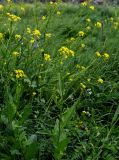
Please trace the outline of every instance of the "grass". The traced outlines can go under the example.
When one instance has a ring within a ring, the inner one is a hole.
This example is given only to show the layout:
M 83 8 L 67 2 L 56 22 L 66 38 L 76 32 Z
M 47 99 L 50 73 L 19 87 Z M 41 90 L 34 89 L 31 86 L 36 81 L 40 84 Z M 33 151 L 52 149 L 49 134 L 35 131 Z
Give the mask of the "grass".
M 30 4 L 18 3 L 20 4 L 6 3 L 0 10 L 0 99 L 0 160 L 45 160 L 50 159 L 61 160 L 115 160 L 119 158 L 119 129 L 118 125 L 119 121 L 119 61 L 119 49 L 118 45 L 119 23 L 119 11 L 118 7 L 105 6 L 97 6 L 93 9 L 92 5 L 88 4 L 88 6 L 56 3 L 43 5 L 38 3 Z M 15 18 L 17 19 L 15 23 Z

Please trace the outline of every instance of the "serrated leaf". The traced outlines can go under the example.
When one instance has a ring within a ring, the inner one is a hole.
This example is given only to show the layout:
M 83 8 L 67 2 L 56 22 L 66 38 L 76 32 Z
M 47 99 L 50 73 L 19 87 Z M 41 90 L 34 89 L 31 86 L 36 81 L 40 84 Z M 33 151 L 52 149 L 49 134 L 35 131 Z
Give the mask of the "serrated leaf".
M 13 98 L 9 93 L 7 104 L 6 102 L 5 114 L 11 122 L 16 113 L 17 109 L 17 107 L 15 103 L 14 102 Z
M 60 119 L 62 119 L 61 126 L 63 128 L 68 124 L 74 114 L 75 108 L 73 107 L 69 108 L 67 108 L 67 109 L 63 114 L 62 118 Z

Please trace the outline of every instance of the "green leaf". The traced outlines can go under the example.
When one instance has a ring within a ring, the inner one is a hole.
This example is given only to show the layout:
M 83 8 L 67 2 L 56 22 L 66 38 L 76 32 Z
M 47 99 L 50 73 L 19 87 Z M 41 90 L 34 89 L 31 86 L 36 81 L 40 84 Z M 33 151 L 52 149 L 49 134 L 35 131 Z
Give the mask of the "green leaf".
M 23 108 L 22 115 L 20 121 L 20 123 L 24 123 L 25 121 L 26 120 L 27 120 L 30 115 L 32 111 L 31 105 L 27 104 L 29 105 L 27 105 Z
M 61 127 L 63 128 L 68 124 L 72 117 L 73 115 L 74 117 L 75 109 L 73 106 L 71 108 L 67 108 L 67 109 L 63 114 L 62 119 L 61 117 L 62 122 L 61 123 Z
M 119 106 L 118 106 L 115 112 L 114 116 L 112 120 L 112 122 L 113 124 L 116 120 L 119 114 Z
M 66 131 L 65 129 L 70 121 L 74 114 L 75 108 L 73 105 L 71 108 L 67 108 L 65 112 L 62 114 L 61 119 L 62 120 L 58 120 L 57 118 L 53 131 L 52 132 L 52 137 L 54 148 L 54 156 L 55 160 L 60 160 L 62 157 L 64 153 L 64 151 L 65 151 L 69 141 L 69 138 L 67 136 Z
M 67 136 L 65 132 L 66 131 L 62 131 L 62 133 L 61 133 L 59 138 L 59 142 L 55 149 L 54 156 L 56 160 L 60 160 L 62 157 L 64 153 L 64 151 L 65 151 L 69 141 Z
M 6 103 L 5 114 L 8 118 L 11 122 L 16 113 L 17 109 L 17 107 L 15 103 L 14 102 L 13 98 L 9 93 L 8 98 L 8 99 Z
M 22 97 L 22 92 L 23 88 L 22 84 L 17 84 L 16 87 L 16 91 L 14 96 L 14 100 L 15 104 L 17 104 L 18 105 L 20 101 L 21 95 Z
M 37 137 L 36 134 L 32 134 L 34 135 L 31 135 L 27 141 L 27 145 L 26 146 L 24 154 L 25 152 L 25 158 L 26 160 L 30 159 L 35 158 L 37 153 L 38 149 Z

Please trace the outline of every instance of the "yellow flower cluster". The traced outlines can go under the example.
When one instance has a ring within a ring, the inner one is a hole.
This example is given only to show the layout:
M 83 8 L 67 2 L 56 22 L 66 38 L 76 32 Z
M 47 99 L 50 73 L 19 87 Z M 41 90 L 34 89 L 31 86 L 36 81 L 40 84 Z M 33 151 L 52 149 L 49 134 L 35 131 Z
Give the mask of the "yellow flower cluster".
M 36 40 L 40 38 L 41 34 L 40 30 L 36 29 L 32 30 L 31 28 L 27 27 L 26 32 L 26 33 L 30 34 L 31 38 L 31 40 L 29 41 L 31 44 L 35 42 Z
M 4 6 L 0 4 L 0 11 L 2 11 L 4 7 Z
M 36 38 L 40 38 L 41 34 L 41 32 L 37 29 L 35 29 L 32 33 L 32 35 Z
M 31 32 L 31 30 L 28 26 L 26 32 L 30 34 Z
M 23 7 L 20 8 L 22 12 L 25 12 L 25 8 Z
M 114 29 L 118 29 L 119 25 L 119 23 L 118 22 L 114 22 L 113 25 Z
M 16 40 L 20 40 L 21 39 L 21 35 L 17 34 L 16 33 L 15 38 Z
M 35 42 L 35 39 L 32 38 L 29 42 L 32 44 Z
M 82 31 L 79 31 L 78 34 L 80 37 L 84 37 L 85 35 L 86 34 Z
M 101 28 L 102 27 L 102 23 L 100 22 L 96 22 L 95 25 L 97 28 Z
M 86 67 L 82 66 L 81 67 L 78 63 L 76 66 L 76 68 L 82 71 L 85 71 L 86 69 Z
M 57 2 L 52 2 L 51 0 L 50 5 L 54 5 L 57 6 Z
M 87 2 L 83 2 L 82 5 L 83 6 L 87 6 Z
M 81 90 L 82 89 L 86 89 L 86 85 L 82 83 L 80 83 Z
M 80 46 L 82 49 L 86 47 L 86 45 L 85 44 L 81 44 L 81 46 Z
M 20 69 L 16 70 L 15 69 L 16 77 L 17 78 L 19 78 L 17 79 L 25 77 L 24 71 Z
M 91 22 L 91 19 L 89 18 L 86 19 L 87 22 Z
M 18 56 L 19 54 L 20 53 L 15 51 L 13 52 L 12 53 L 13 56 Z
M 46 18 L 46 16 L 42 16 L 42 18 L 40 19 L 45 20 Z
M 60 15 L 62 13 L 59 11 L 57 11 L 57 15 Z
M 34 96 L 38 93 L 34 92 L 33 91 L 32 96 Z
M 8 3 L 12 3 L 12 0 L 7 0 Z
M 86 28 L 87 31 L 91 30 L 91 28 L 92 27 L 88 26 Z
M 101 53 L 98 51 L 97 50 L 96 55 L 97 57 L 101 57 Z
M 104 54 L 103 52 L 103 56 L 105 60 L 108 60 L 110 58 L 109 54 L 105 52 Z
M 97 81 L 97 82 L 102 84 L 103 83 L 104 83 L 103 79 L 101 78 L 100 77 Z
M 74 56 L 75 52 L 71 50 L 64 46 L 62 46 L 59 50 L 60 54 L 64 56 L 64 58 L 67 58 L 69 56 Z
M 51 56 L 48 54 L 44 54 L 44 60 L 47 61 L 51 61 Z
M 98 50 L 96 53 L 97 58 L 98 57 L 102 57 L 106 60 L 108 60 L 110 58 L 109 54 L 105 52 L 101 54 Z
M 21 18 L 20 17 L 13 14 L 7 13 L 8 18 L 9 16 L 8 20 L 12 22 L 16 22 L 21 20 Z
M 2 40 L 4 36 L 3 33 L 0 33 L 0 40 Z
M 15 57 L 19 56 L 20 54 L 20 53 L 15 51 L 11 53 L 13 54 L 12 55 Z
M 70 41 L 75 41 L 75 39 L 76 38 L 72 37 L 71 36 Z
M 50 33 L 46 33 L 45 36 L 47 38 L 51 38 L 52 34 Z
M 88 7 L 92 10 L 93 10 L 96 8 L 92 5 Z

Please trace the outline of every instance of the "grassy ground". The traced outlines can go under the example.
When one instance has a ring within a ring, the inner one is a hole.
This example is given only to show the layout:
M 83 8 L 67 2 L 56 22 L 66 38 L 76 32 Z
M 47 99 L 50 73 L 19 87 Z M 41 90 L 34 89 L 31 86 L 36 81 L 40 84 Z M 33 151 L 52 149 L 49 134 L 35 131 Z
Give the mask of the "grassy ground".
M 56 3 L 43 5 L 41 4 L 17 4 L 7 3 L 0 7 L 0 160 L 62 160 L 114 160 L 119 159 L 119 76 L 119 49 L 118 45 L 119 25 L 119 9 L 108 6 L 77 5 Z

